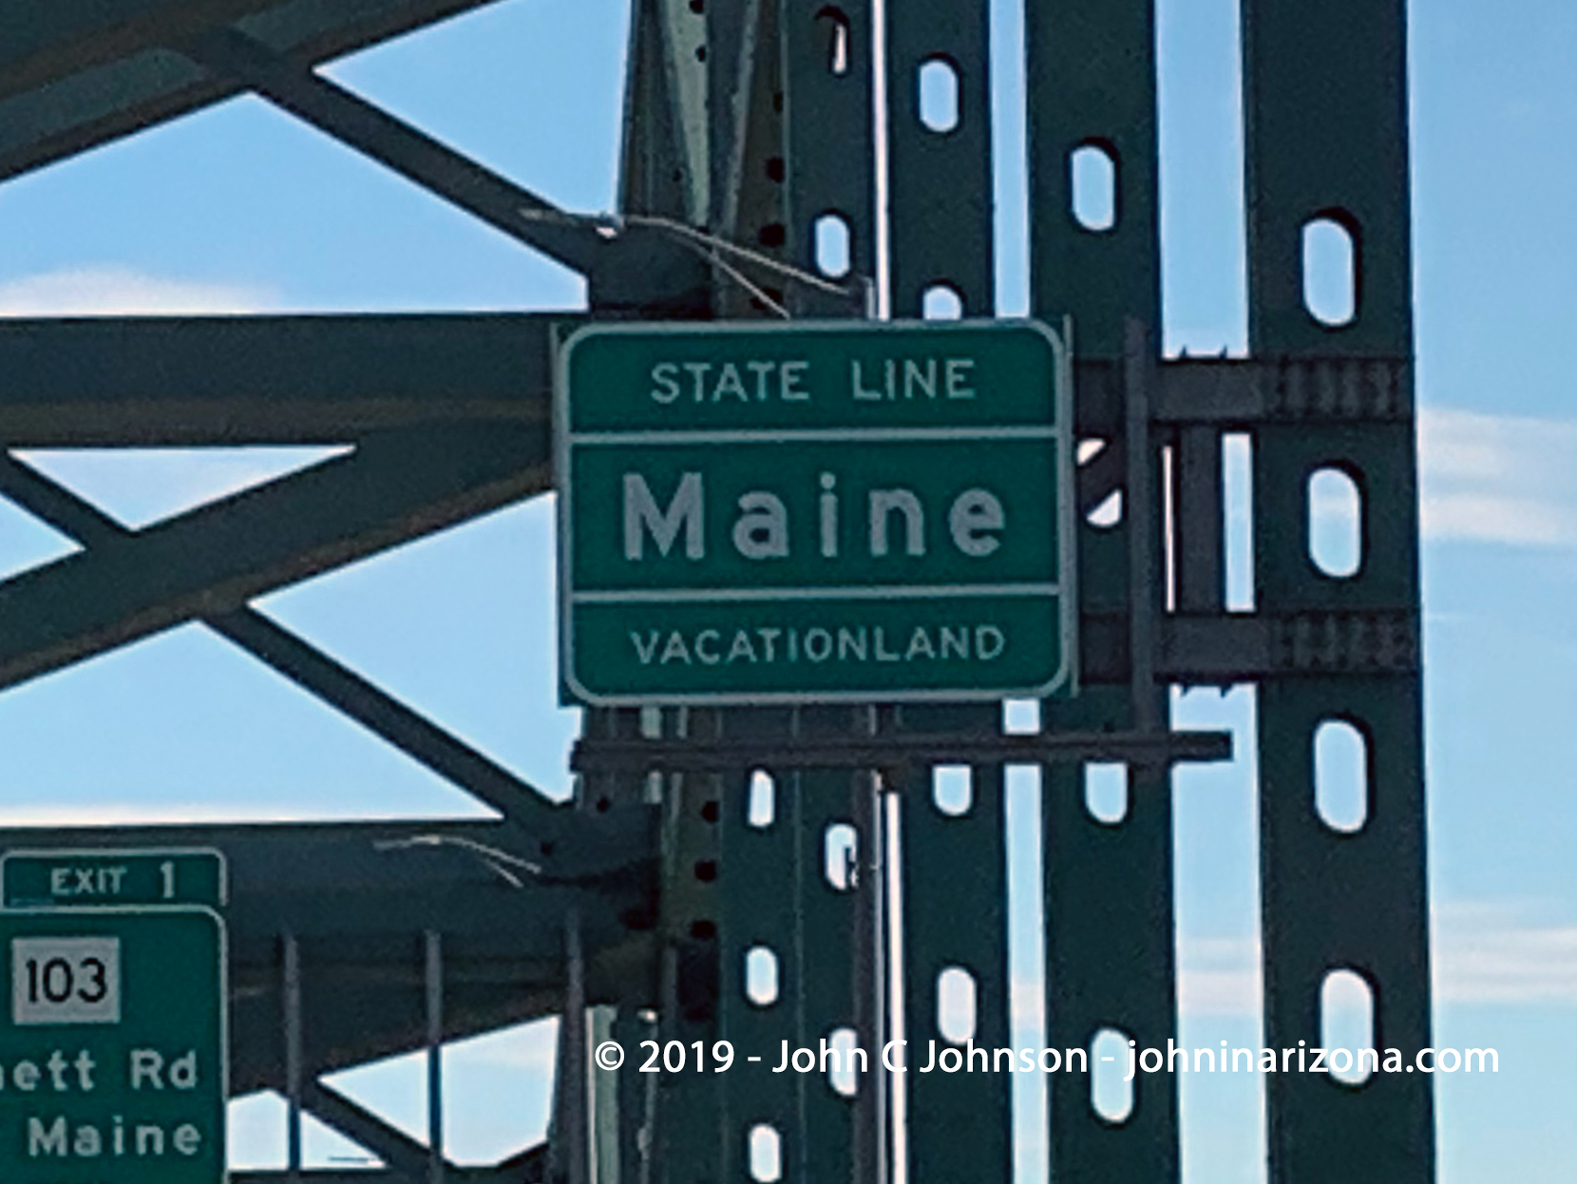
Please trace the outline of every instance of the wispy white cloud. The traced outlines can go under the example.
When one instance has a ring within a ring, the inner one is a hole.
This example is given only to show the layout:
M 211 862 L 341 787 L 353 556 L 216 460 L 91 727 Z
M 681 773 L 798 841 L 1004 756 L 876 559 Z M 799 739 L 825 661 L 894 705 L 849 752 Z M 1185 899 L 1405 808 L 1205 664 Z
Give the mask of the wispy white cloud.
M 0 281 L 0 317 L 241 314 L 268 311 L 277 306 L 275 295 L 263 289 L 239 284 L 212 283 L 157 276 L 119 266 L 107 265 L 65 269 Z
M 1438 904 L 1433 911 L 1432 953 L 1434 994 L 1437 1002 L 1464 1004 L 1531 1005 L 1577 1005 L 1577 923 L 1541 921 L 1534 906 L 1508 902 Z M 1179 1009 L 1188 1014 L 1256 1014 L 1261 1004 L 1261 951 L 1257 938 L 1187 938 L 1179 942 Z
M 1577 420 L 1498 415 L 1454 409 L 1426 408 L 1419 415 L 1419 447 L 1423 534 L 1426 539 L 1475 541 L 1530 546 L 1577 546 Z
M 1261 1009 L 1260 950 L 1258 940 L 1253 938 L 1195 938 L 1186 936 L 1178 942 L 1178 1005 L 1181 1013 L 1193 1015 L 1257 1015 Z
M 1447 904 L 1435 908 L 1434 970 L 1437 999 L 1444 1002 L 1479 1004 L 1577 1004 L 1577 924 L 1539 924 L 1534 918 L 1533 906 L 1503 903 Z

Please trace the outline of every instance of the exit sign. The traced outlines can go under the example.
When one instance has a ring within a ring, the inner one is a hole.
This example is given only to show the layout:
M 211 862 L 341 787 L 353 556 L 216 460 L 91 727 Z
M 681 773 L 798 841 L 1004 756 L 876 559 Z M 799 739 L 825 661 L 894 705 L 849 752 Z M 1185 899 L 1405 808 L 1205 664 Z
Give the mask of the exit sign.
M 0 1178 L 7 1184 L 220 1184 L 226 1177 L 226 985 L 224 931 L 220 918 L 207 908 L 175 906 L 146 909 L 106 908 L 0 912 L 0 1111 Z
M 226 875 L 222 852 L 204 848 L 158 849 L 85 849 L 12 850 L 0 857 L 0 909 L 74 908 L 141 905 L 202 905 L 219 910 L 226 902 Z
M 1069 360 L 1060 337 L 1036 321 L 589 326 L 572 335 L 560 350 L 557 404 L 562 679 L 571 698 L 598 705 L 1039 697 L 1072 690 L 1075 657 Z

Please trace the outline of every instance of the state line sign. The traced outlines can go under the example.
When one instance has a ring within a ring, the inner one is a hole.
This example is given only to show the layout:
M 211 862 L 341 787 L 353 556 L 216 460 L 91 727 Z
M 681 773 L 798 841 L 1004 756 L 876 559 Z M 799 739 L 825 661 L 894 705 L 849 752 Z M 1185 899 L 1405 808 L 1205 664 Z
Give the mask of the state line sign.
M 1000 699 L 1072 692 L 1076 651 L 1069 357 L 1058 334 L 1034 321 L 593 325 L 573 333 L 560 348 L 556 388 L 561 680 L 566 698 L 595 705 L 680 704 L 743 705 L 808 701 Z

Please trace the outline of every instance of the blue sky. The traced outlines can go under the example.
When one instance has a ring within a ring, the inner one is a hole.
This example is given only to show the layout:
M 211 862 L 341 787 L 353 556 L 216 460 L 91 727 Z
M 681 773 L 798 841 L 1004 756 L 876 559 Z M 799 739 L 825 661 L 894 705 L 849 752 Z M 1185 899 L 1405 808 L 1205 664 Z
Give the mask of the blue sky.
M 1565 1181 L 1577 1159 L 1577 1089 L 1561 1054 L 1577 1045 L 1577 811 L 1566 770 L 1577 764 L 1577 629 L 1577 419 L 1565 346 L 1577 330 L 1577 226 L 1566 212 L 1577 185 L 1577 10 L 1559 0 L 1412 0 L 1412 103 L 1430 815 L 1437 1043 L 1500 1049 L 1498 1077 L 1438 1079 L 1442 1181 Z M 255 100 L 241 99 L 0 187 L 0 314 L 566 308 L 581 302 L 578 280 Z M 474 804 L 197 627 L 183 628 L 0 696 L 0 819 L 438 816 L 477 811 Z M 568 790 L 563 758 L 575 717 L 554 707 L 551 514 L 533 502 L 265 598 L 260 606 L 552 793 Z M 509 0 L 332 66 L 333 77 L 568 208 L 606 211 L 613 201 L 627 11 L 620 0 Z M 1162 0 L 1165 340 L 1169 351 L 1241 348 L 1244 337 L 1235 7 L 1230 0 Z M 1180 775 L 1177 830 L 1183 1037 L 1192 1044 L 1258 1041 L 1252 770 L 1242 766 Z M 257 451 L 213 456 L 33 454 L 34 461 L 132 525 L 142 524 L 309 458 Z M 466 1158 L 493 1159 L 540 1131 L 548 1033 L 538 1027 L 451 1052 L 453 1142 Z M 1258 1182 L 1263 1140 L 1251 1081 L 1185 1083 L 1185 1159 L 1191 1181 Z M 1002 309 L 1024 310 L 1021 125 L 1004 102 L 998 122 Z M 419 1133 L 421 1073 L 409 1065 L 361 1072 L 346 1086 Z M 0 501 L 0 574 L 49 560 L 70 547 Z M 237 1146 L 265 1161 L 277 1152 L 277 1116 L 266 1098 L 237 1105 Z M 1252 713 L 1251 694 L 1192 693 L 1177 718 L 1244 728 Z M 1009 98 L 1018 82 L 1013 6 L 997 0 L 998 95 Z M 315 1136 L 316 1156 L 347 1152 Z

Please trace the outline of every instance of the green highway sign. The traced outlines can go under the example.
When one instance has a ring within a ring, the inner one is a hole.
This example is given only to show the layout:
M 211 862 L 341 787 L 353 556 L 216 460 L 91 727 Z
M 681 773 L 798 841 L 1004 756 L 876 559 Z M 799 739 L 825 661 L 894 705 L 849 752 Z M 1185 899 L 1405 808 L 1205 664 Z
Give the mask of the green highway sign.
M 1069 358 L 1060 337 L 1036 321 L 613 325 L 583 327 L 561 347 L 557 382 L 561 673 L 568 697 L 597 705 L 1037 697 L 1072 691 L 1076 656 Z
M 0 907 L 7 909 L 71 908 L 140 905 L 203 905 L 217 909 L 225 905 L 226 881 L 223 855 L 218 850 L 188 848 L 163 850 L 88 849 L 13 850 L 0 857 Z
M 219 1184 L 225 1179 L 226 1021 L 225 952 L 222 922 L 212 910 L 193 907 L 163 907 L 143 910 L 113 908 L 0 913 L 0 963 L 7 982 L 0 1000 L 0 1179 L 7 1184 Z

